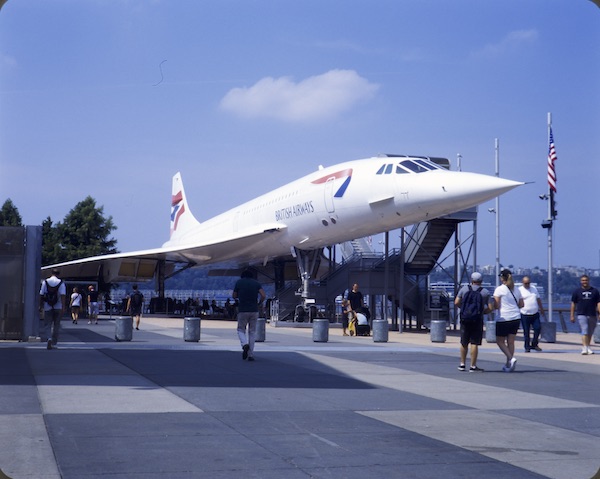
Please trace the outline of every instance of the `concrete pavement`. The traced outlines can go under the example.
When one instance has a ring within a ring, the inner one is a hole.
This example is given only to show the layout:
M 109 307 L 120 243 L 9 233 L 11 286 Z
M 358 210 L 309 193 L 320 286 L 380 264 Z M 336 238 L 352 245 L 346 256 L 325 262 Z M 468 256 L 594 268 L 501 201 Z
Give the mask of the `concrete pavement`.
M 115 321 L 103 318 L 98 325 L 64 323 L 58 350 L 47 351 L 44 343 L 0 342 L 0 468 L 9 478 L 282 478 L 516 478 L 591 479 L 600 467 L 600 354 L 582 357 L 579 335 L 558 333 L 556 343 L 542 343 L 543 352 L 525 354 L 519 341 L 517 370 L 511 374 L 500 371 L 504 359 L 496 345 L 483 342 L 478 363 L 485 373 L 458 372 L 458 336 L 450 331 L 445 343 L 432 343 L 425 332 L 390 332 L 388 343 L 375 343 L 368 337 L 343 337 L 339 329 L 330 329 L 328 343 L 313 343 L 311 329 L 266 327 L 266 342 L 256 344 L 256 362 L 242 361 L 234 322 L 202 320 L 200 342 L 183 342 L 183 319 L 144 317 L 131 342 L 115 342 Z

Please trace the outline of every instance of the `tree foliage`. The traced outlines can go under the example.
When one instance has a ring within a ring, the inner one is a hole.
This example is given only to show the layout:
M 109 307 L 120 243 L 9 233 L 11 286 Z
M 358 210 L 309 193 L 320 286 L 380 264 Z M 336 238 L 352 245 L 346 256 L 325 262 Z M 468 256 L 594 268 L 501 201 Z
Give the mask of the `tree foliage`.
M 53 225 L 52 219 L 48 216 L 42 223 L 42 265 L 46 265 L 56 263 L 63 261 L 62 258 L 61 242 L 58 236 L 58 230 Z
M 80 202 L 65 216 L 64 220 L 53 225 L 49 216 L 42 225 L 43 244 L 42 261 L 43 265 L 58 263 L 86 257 L 119 252 L 115 249 L 117 241 L 111 236 L 113 231 L 117 229 L 112 220 L 112 215 L 105 219 L 102 205 L 98 207 L 95 200 L 90 196 Z
M 10 198 L 9 197 L 4 203 L 0 211 L 0 226 L 23 226 L 21 216 Z

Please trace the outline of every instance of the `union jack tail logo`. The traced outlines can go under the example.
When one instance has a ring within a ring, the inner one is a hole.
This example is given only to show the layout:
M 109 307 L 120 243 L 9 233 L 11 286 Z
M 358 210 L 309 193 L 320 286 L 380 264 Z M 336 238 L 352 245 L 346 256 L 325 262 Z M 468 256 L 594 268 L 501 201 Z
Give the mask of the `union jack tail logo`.
M 171 234 L 176 231 L 179 220 L 181 216 L 185 211 L 185 207 L 184 205 L 182 192 L 181 191 L 176 194 L 172 196 L 171 213 L 171 218 L 170 226 Z

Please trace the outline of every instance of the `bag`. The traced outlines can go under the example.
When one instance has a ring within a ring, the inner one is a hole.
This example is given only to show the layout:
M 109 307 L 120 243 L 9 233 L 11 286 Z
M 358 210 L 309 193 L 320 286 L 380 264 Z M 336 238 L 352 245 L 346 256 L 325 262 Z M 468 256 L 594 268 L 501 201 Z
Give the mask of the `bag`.
M 46 292 L 44 296 L 44 300 L 48 305 L 52 307 L 59 302 L 59 297 L 58 290 L 62 284 L 62 280 L 55 286 L 50 286 L 47 280 L 45 280 L 46 286 Z
M 137 309 L 141 308 L 142 304 L 142 294 L 138 292 L 135 292 L 131 297 L 131 302 L 130 307 L 137 310 Z
M 483 318 L 484 304 L 483 297 L 481 293 L 482 288 L 475 290 L 472 289 L 471 285 L 468 285 L 469 290 L 463 295 L 460 308 L 461 308 L 460 318 L 464 321 L 476 321 Z

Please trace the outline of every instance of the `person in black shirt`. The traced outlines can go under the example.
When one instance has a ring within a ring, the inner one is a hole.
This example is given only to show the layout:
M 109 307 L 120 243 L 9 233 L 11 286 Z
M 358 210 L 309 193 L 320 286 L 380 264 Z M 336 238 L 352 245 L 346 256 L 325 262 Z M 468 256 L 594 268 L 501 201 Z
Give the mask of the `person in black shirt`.
M 356 282 L 352 288 L 352 290 L 348 292 L 347 299 L 350 305 L 350 310 L 357 312 L 355 313 L 361 312 L 364 306 L 364 299 L 363 294 L 358 290 L 359 286 Z
M 581 287 L 576 289 L 572 295 L 570 313 L 570 321 L 574 323 L 576 317 L 581 330 L 583 348 L 581 354 L 584 355 L 594 354 L 594 352 L 590 347 L 591 339 L 593 336 L 600 313 L 600 291 L 589 284 L 589 278 L 586 274 L 580 277 Z

